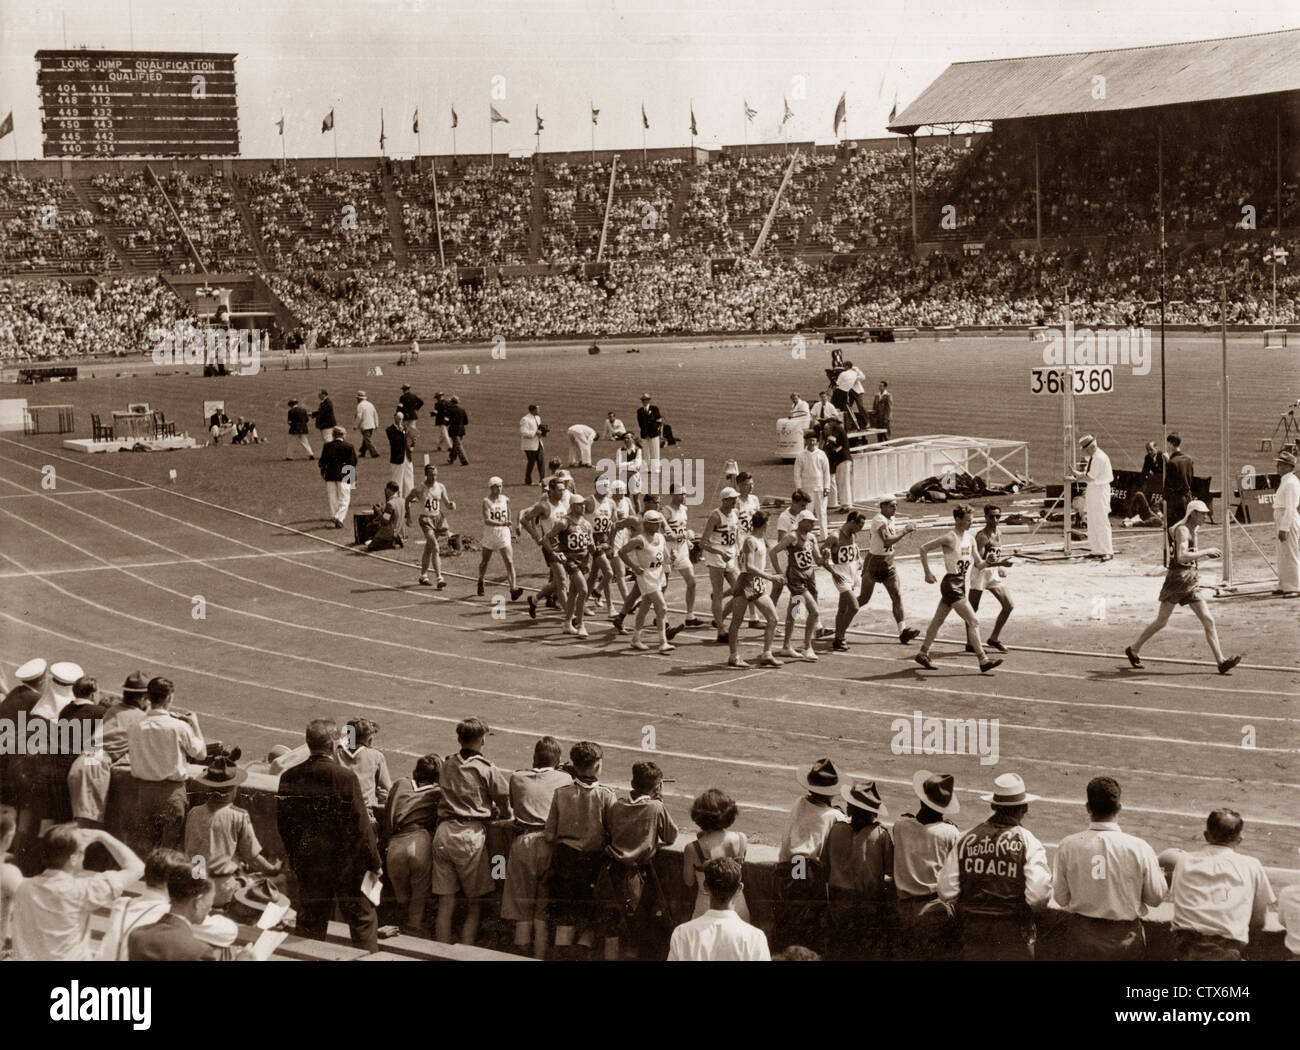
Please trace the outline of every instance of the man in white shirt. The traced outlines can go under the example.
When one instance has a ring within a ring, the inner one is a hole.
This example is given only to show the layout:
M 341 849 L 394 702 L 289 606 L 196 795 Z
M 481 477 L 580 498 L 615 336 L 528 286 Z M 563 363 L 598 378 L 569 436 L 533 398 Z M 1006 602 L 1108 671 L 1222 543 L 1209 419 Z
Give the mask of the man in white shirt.
M 542 421 L 536 404 L 529 404 L 527 413 L 521 418 L 519 425 L 520 449 L 526 453 L 526 470 L 524 485 L 532 485 L 532 470 L 536 467 L 540 479 L 544 471 L 543 463 L 544 449 L 541 430 Z
M 592 446 L 598 437 L 596 430 L 584 424 L 579 423 L 568 427 L 569 449 L 569 466 L 592 467 Z
M 812 503 L 810 508 L 818 518 L 821 538 L 828 536 L 827 508 L 832 478 L 829 461 L 825 453 L 817 446 L 817 434 L 809 429 L 804 435 L 804 449 L 796 458 L 794 466 L 794 487 L 805 491 L 811 497 Z
M 857 369 L 851 361 L 845 361 L 843 371 L 835 378 L 836 387 L 844 394 L 848 404 L 855 405 L 857 412 L 856 419 L 849 413 L 851 423 L 855 426 L 865 426 L 869 418 L 868 413 L 863 401 L 865 375 L 861 370 Z
M 179 716 L 172 713 L 173 685 L 167 678 L 157 677 L 148 682 L 150 710 L 128 730 L 128 749 L 131 772 L 137 791 L 137 809 L 141 839 L 150 849 L 160 845 L 175 849 L 181 845 L 187 801 L 186 788 L 190 764 L 206 758 L 207 747 L 195 716 L 191 711 Z
M 602 428 L 602 437 L 607 440 L 621 440 L 622 436 L 626 431 L 626 427 L 621 419 L 616 418 L 614 411 L 607 412 L 607 417 Z
M 1277 548 L 1278 586 L 1273 593 L 1291 598 L 1300 597 L 1300 478 L 1296 474 L 1297 456 L 1292 450 L 1284 449 L 1277 454 L 1276 464 L 1280 479 L 1273 501 Z
M 1084 470 L 1071 470 L 1071 476 L 1074 480 L 1086 482 L 1085 505 L 1087 540 L 1091 556 L 1107 562 L 1113 557 L 1113 545 L 1109 516 L 1113 474 L 1109 457 L 1099 448 L 1094 437 L 1090 434 L 1080 439 L 1081 450 L 1087 458 Z
M 18 960 L 75 962 L 89 960 L 95 956 L 90 936 L 90 919 L 94 912 L 110 906 L 121 896 L 125 888 L 142 876 L 145 866 L 132 850 L 103 830 L 80 829 L 70 823 L 51 827 L 40 840 L 46 869 L 39 875 L 25 880 L 15 889 L 11 929 L 15 956 Z M 94 873 L 84 871 L 85 850 L 94 842 L 102 845 L 118 866 L 118 870 Z
M 1123 832 L 1116 820 L 1120 810 L 1121 787 L 1112 777 L 1093 778 L 1086 787 L 1087 809 L 1091 821 L 1087 830 L 1066 836 L 1059 844 L 1054 870 L 1054 895 L 1057 906 L 1070 913 L 1065 939 L 1065 957 L 1073 961 L 1143 960 L 1145 953 L 1145 936 L 1141 920 L 1147 908 L 1162 904 L 1168 888 L 1154 849 L 1143 839 Z
M 1172 925 L 1176 940 L 1176 958 L 1185 961 L 1239 961 L 1250 939 L 1250 930 L 1261 928 L 1274 897 L 1267 875 L 1258 859 L 1235 851 L 1234 847 L 1240 843 L 1244 822 L 1238 812 L 1224 807 L 1210 812 L 1204 834 L 1206 845 L 1197 850 L 1178 854 L 1170 883 L 1169 899 L 1174 909 Z
M 791 409 L 787 416 L 792 419 L 804 418 L 804 427 L 807 427 L 811 419 L 809 404 L 796 393 L 790 393 Z
M 766 935 L 759 929 L 742 920 L 732 907 L 733 898 L 743 889 L 741 863 L 733 858 L 723 857 L 711 860 L 703 868 L 704 883 L 710 897 L 710 908 L 701 916 L 678 926 L 671 935 L 668 961 L 771 961 Z
M 831 419 L 842 420 L 842 413 L 831 402 L 828 392 L 822 391 L 819 395 L 819 400 L 817 404 L 812 406 L 810 416 L 813 422 L 819 424 Z
M 379 421 L 376 407 L 368 399 L 365 391 L 357 391 L 357 399 L 355 425 L 362 436 L 362 444 L 358 452 L 359 458 L 363 458 L 368 455 L 378 459 L 380 454 L 371 440 Z
M 954 904 L 962 929 L 962 958 L 966 961 L 1033 961 L 1036 937 L 1035 914 L 1047 908 L 1052 894 L 1051 874 L 1042 843 L 1022 823 L 1030 804 L 1039 797 L 1026 792 L 1022 777 L 1008 772 L 994 779 L 994 792 L 980 796 L 992 806 L 992 815 L 982 824 L 961 834 L 954 849 L 948 855 L 939 874 L 937 890 L 940 899 Z

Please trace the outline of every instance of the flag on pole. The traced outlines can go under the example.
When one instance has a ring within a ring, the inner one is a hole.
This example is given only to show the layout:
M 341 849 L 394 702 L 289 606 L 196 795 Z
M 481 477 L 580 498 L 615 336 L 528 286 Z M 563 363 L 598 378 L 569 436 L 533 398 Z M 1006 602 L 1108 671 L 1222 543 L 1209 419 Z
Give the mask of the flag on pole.
M 0 139 L 13 132 L 14 128 L 13 115 L 12 109 L 1 124 L 0 122 Z
M 591 120 L 593 125 L 598 125 L 599 110 L 593 106 L 591 109 Z
M 846 114 L 846 93 L 842 93 L 835 110 L 833 125 L 833 133 L 838 135 L 839 125 L 845 120 Z
M 650 126 L 648 120 L 643 101 L 641 107 L 641 116 L 643 129 L 648 130 Z
M 379 140 L 379 147 L 382 153 L 383 149 L 384 151 L 386 140 L 384 118 L 382 106 L 381 109 L 381 130 Z
M 747 121 L 752 123 L 755 116 L 757 116 L 757 111 L 749 106 L 748 101 L 743 99 L 744 111 Z
M 698 134 L 696 119 L 693 109 L 693 103 L 690 108 L 690 132 L 692 136 L 697 136 Z
M 458 117 L 453 105 L 451 108 L 451 129 L 455 129 L 458 125 Z
M 333 129 L 334 127 L 334 110 L 332 108 L 326 118 L 323 120 L 322 125 L 321 132 L 324 133 Z
M 491 123 L 498 123 L 496 122 L 509 123 L 508 119 L 501 115 L 495 108 L 496 107 L 490 105 L 490 115 Z
M 281 137 L 284 135 L 284 118 L 282 113 L 280 118 L 275 123 L 278 129 L 278 132 Z
M 896 91 L 893 102 L 888 118 L 888 124 L 893 124 L 897 115 L 897 105 L 898 97 Z
M 539 111 L 539 107 L 535 105 L 536 134 L 540 134 L 544 129 L 543 119 L 540 116 Z
M 784 113 L 780 127 L 784 128 L 785 125 L 794 115 L 788 104 L 788 100 L 783 98 Z
M 413 118 L 412 133 L 419 135 L 419 111 L 417 106 L 414 112 Z

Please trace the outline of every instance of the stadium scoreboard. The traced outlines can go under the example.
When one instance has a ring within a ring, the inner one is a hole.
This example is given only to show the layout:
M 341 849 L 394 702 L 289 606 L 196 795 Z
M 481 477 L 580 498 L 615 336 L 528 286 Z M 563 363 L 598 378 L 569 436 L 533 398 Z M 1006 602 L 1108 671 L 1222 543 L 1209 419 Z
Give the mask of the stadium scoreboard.
M 36 52 L 45 157 L 94 158 L 143 156 L 238 156 L 239 144 L 234 54 L 123 51 L 43 50 Z

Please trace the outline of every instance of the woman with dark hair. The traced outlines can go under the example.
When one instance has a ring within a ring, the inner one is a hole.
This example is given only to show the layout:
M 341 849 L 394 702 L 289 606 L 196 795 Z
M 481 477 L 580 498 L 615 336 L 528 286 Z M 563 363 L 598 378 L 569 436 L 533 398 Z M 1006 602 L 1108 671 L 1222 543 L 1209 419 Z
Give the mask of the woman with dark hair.
M 695 798 L 691 810 L 691 819 L 701 829 L 695 841 L 686 847 L 683 853 L 683 875 L 685 886 L 697 888 L 692 918 L 699 918 L 710 908 L 710 897 L 704 882 L 704 868 L 710 860 L 727 856 L 743 864 L 747 848 L 747 839 L 743 833 L 729 830 L 738 815 L 736 803 L 728 794 L 718 788 L 710 788 Z M 749 912 L 742 890 L 733 901 L 733 908 L 742 919 L 749 922 Z

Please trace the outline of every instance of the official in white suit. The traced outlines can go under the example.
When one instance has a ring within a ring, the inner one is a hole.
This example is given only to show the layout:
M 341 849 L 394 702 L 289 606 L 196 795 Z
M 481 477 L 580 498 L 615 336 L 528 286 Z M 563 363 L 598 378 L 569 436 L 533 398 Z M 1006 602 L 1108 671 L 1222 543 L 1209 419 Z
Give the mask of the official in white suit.
M 1285 448 L 1277 457 L 1277 469 L 1282 476 L 1274 498 L 1274 519 L 1277 537 L 1278 585 L 1276 592 L 1287 597 L 1300 597 L 1300 478 L 1296 473 L 1297 455 Z
M 1113 473 L 1109 457 L 1100 449 L 1092 435 L 1087 435 L 1080 440 L 1081 450 L 1087 458 L 1083 471 L 1072 471 L 1071 476 L 1076 480 L 1086 482 L 1085 505 L 1088 544 L 1091 556 L 1108 562 L 1113 556 L 1113 543 L 1109 519 Z

